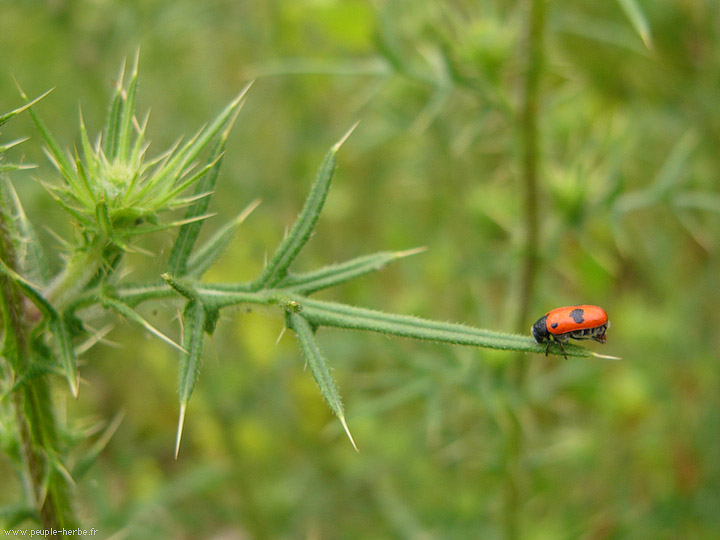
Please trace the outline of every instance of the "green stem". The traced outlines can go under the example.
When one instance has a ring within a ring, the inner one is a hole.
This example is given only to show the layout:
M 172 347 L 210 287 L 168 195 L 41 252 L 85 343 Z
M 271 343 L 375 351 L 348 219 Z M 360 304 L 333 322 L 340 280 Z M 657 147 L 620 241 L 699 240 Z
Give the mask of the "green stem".
M 529 25 L 527 40 L 527 61 L 520 115 L 520 136 L 522 148 L 522 167 L 523 215 L 525 236 L 520 286 L 520 300 L 517 322 L 518 330 L 524 330 L 527 323 L 534 290 L 534 284 L 538 266 L 539 223 L 538 214 L 539 142 L 538 120 L 539 112 L 539 92 L 540 78 L 544 67 L 543 56 L 543 49 L 545 18 L 545 0 L 530 0 Z
M 544 67 L 543 62 L 546 0 L 529 0 L 528 29 L 526 40 L 525 76 L 520 106 L 519 131 L 521 144 L 523 208 L 524 243 L 520 282 L 520 291 L 516 327 L 520 332 L 526 328 L 533 296 L 538 264 L 539 225 L 538 212 L 539 142 L 538 122 L 540 80 Z M 504 536 L 506 540 L 516 540 L 522 537 L 520 522 L 522 501 L 520 486 L 522 482 L 523 435 L 518 407 L 522 407 L 525 401 L 522 397 L 527 371 L 528 361 L 525 355 L 519 354 L 515 362 L 511 363 L 508 371 L 510 391 L 521 393 L 520 399 L 508 404 L 509 426 L 506 433 L 506 460 L 503 521 Z
M 76 250 L 70 257 L 65 268 L 49 286 L 44 295 L 53 305 L 58 312 L 62 313 L 72 299 L 76 298 L 97 274 L 102 267 L 104 260 L 103 254 L 106 242 L 100 234 L 90 246 L 85 246 Z
M 3 355 L 7 360 L 16 380 L 23 380 L 12 392 L 12 403 L 19 436 L 19 442 L 24 466 L 23 477 L 29 504 L 36 509 L 38 520 L 45 530 L 72 529 L 76 521 L 72 513 L 66 481 L 49 461 L 49 456 L 56 456 L 60 460 L 56 420 L 52 409 L 50 384 L 45 375 L 27 376 L 31 366 L 31 360 L 27 326 L 22 297 L 18 288 L 8 275 L 2 274 L 0 278 L 0 306 L 3 316 L 4 337 Z M 0 259 L 12 270 L 16 269 L 17 261 L 11 236 L 11 226 L 6 208 L 0 206 Z

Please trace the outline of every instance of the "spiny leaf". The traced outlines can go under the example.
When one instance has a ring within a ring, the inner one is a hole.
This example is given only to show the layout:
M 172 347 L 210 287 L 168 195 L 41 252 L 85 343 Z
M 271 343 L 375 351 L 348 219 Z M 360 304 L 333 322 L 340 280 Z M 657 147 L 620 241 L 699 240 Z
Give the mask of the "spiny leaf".
M 388 264 L 398 259 L 416 254 L 425 251 L 424 247 L 404 251 L 392 252 L 387 251 L 359 257 L 339 264 L 330 265 L 311 272 L 299 274 L 289 274 L 276 285 L 281 288 L 288 288 L 303 294 L 307 294 L 355 279 L 371 272 L 379 270 Z
M 0 145 L 0 154 L 6 152 L 10 149 L 29 140 L 29 137 L 22 137 L 22 138 L 11 141 L 2 145 Z
M 171 287 L 183 296 L 191 300 L 195 300 L 198 296 L 192 282 L 188 280 L 177 278 L 168 273 L 163 273 L 161 276 Z
M 113 294 L 114 296 L 130 307 L 136 306 L 143 302 L 154 299 L 160 299 L 174 296 L 172 288 L 165 283 L 160 282 L 151 284 L 131 285 L 130 284 L 114 289 Z M 93 303 L 96 295 L 94 294 L 84 296 L 78 299 L 82 303 L 79 305 L 84 305 L 84 303 Z
M 77 399 L 79 390 L 79 375 L 77 369 L 77 359 L 75 353 L 68 331 L 66 321 L 61 317 L 51 320 L 50 326 L 58 342 L 61 362 L 64 374 L 69 384 L 73 397 Z
M 180 412 L 175 450 L 175 457 L 177 458 L 179 450 L 186 409 L 200 372 L 202 347 L 204 338 L 205 316 L 205 310 L 202 304 L 197 300 L 193 299 L 188 302 L 183 313 L 183 346 L 186 352 L 181 355 L 178 387 L 179 385 Z
M 364 308 L 360 308 L 332 302 L 320 301 L 308 298 L 297 299 L 302 307 L 303 317 L 309 322 L 318 326 L 329 326 L 357 330 L 364 330 L 410 338 L 462 345 L 476 346 L 494 349 L 541 353 L 545 353 L 545 347 L 537 344 L 532 337 L 477 328 L 459 324 L 434 321 L 406 315 L 393 314 Z M 568 344 L 564 347 L 568 356 L 593 356 L 592 352 L 576 345 Z M 552 352 L 557 352 L 551 347 Z
M 210 125 L 199 133 L 195 142 L 188 150 L 182 158 L 179 168 L 180 170 L 185 169 L 190 162 L 192 162 L 226 124 L 230 120 L 234 118 L 253 82 L 253 80 L 244 86 L 235 98 L 215 119 Z
M 244 97 L 252 83 L 248 83 L 235 98 L 215 119 L 210 125 L 202 129 L 164 164 L 144 185 L 141 189 L 137 190 L 136 196 L 132 202 L 139 200 L 155 190 L 157 185 L 164 184 L 174 185 L 177 179 L 181 177 L 191 163 L 227 123 L 233 119 L 238 108 L 242 105 Z
M 119 412 L 108 425 L 100 436 L 88 450 L 77 462 L 73 468 L 72 473 L 73 478 L 78 481 L 85 475 L 105 448 L 121 423 L 124 416 L 124 412 Z
M 50 277 L 49 268 L 45 254 L 36 232 L 32 224 L 25 213 L 18 196 L 11 182 L 7 179 L 2 183 L 3 191 L 7 194 L 7 199 L 12 208 L 12 212 L 20 243 L 18 252 L 19 256 L 20 267 L 26 275 L 42 284 L 46 284 Z
M 86 165 L 89 173 L 92 177 L 96 178 L 99 164 L 98 158 L 89 138 L 82 113 L 82 111 L 79 111 L 79 118 L 81 142 L 81 146 Z M 91 193 L 92 189 L 90 189 Z
M 321 166 L 316 180 L 312 186 L 308 197 L 297 219 L 287 235 L 283 240 L 261 274 L 256 283 L 256 288 L 273 287 L 285 276 L 290 265 L 309 239 L 325 202 L 336 165 L 336 155 L 340 147 L 356 127 L 356 122 L 328 152 Z
M 320 349 L 311 326 L 301 313 L 292 310 L 288 310 L 289 325 L 296 333 L 304 356 L 319 387 L 323 396 L 334 413 L 340 421 L 349 439 L 356 451 L 358 450 L 345 420 L 344 410 L 337 386 L 327 361 Z
M 120 121 L 119 130 L 117 156 L 119 160 L 127 161 L 130 147 L 132 122 L 134 117 L 137 88 L 138 72 L 139 50 L 137 50 L 135 58 L 130 81 L 127 93 L 124 97 L 124 104 Z
M 123 84 L 125 68 L 125 61 L 123 61 L 119 75 L 115 86 L 115 90 L 108 113 L 106 124 L 107 128 L 104 135 L 103 146 L 103 150 L 105 155 L 110 162 L 114 161 L 117 154 L 117 150 L 123 105 Z
M 31 107 L 27 109 L 36 127 L 40 133 L 47 146 L 46 153 L 65 181 L 73 188 L 73 192 L 81 192 L 82 188 L 81 183 L 68 157 L 62 150 L 52 134 L 42 120 L 36 115 Z
M 184 275 L 186 271 L 185 265 L 191 253 L 201 227 L 202 222 L 183 225 L 179 231 L 168 262 L 168 272 L 177 275 Z M 215 164 L 211 170 L 197 183 L 195 193 L 198 194 L 214 190 L 221 164 L 226 141 L 226 137 L 222 137 L 217 143 L 211 157 Z M 209 197 L 199 199 L 187 209 L 186 216 L 188 218 L 205 213 L 209 204 Z
M 238 228 L 252 211 L 260 204 L 260 200 L 258 198 L 249 205 L 233 220 L 227 224 L 213 235 L 203 246 L 190 256 L 187 261 L 186 274 L 191 277 L 199 278 L 219 257 L 232 240 Z
M 100 298 L 101 303 L 105 306 L 112 309 L 122 316 L 139 324 L 145 328 L 146 330 L 180 351 L 185 353 L 185 350 L 171 339 L 155 328 L 124 302 L 110 297 L 101 293 Z
M 111 238 L 113 235 L 113 226 L 109 216 L 108 206 L 105 200 L 101 199 L 96 206 L 96 220 L 98 224 L 101 228 L 103 235 L 107 238 Z
M 2 522 L 5 530 L 11 530 L 15 528 L 24 521 L 29 520 L 34 520 L 39 523 L 39 516 L 36 508 L 31 507 L 20 504 L 16 504 L 12 505 L 6 505 L 0 506 L 0 522 Z
M 653 48 L 652 38 L 650 28 L 646 17 L 636 0 L 617 0 L 625 13 L 633 27 L 642 40 L 645 46 L 649 49 Z
M 50 89 L 38 97 L 11 111 L 0 116 L 0 126 L 4 125 L 8 121 L 13 117 L 23 112 L 31 107 L 37 103 L 53 91 L 55 89 Z M 27 97 L 20 88 L 21 97 L 27 101 Z
M 0 273 L 4 274 L 14 282 L 20 289 L 25 296 L 50 320 L 54 320 L 59 318 L 57 311 L 43 295 L 37 287 L 26 279 L 18 274 L 6 265 L 4 261 L 0 258 Z
M 170 190 L 159 198 L 153 197 L 153 204 L 160 206 L 164 205 L 171 200 L 207 175 L 208 172 L 218 166 L 222 156 L 218 156 L 199 171 L 190 177 L 183 180 Z M 200 193 L 207 194 L 207 196 L 198 197 L 198 200 L 208 201 L 212 192 L 204 191 Z M 141 203 L 144 201 L 138 201 Z
M 123 236 L 128 237 L 139 236 L 155 232 L 163 231 L 190 223 L 201 221 L 209 218 L 215 215 L 215 214 L 210 213 L 186 219 L 183 219 L 165 223 L 161 223 L 134 227 L 130 229 L 125 230 L 122 232 Z

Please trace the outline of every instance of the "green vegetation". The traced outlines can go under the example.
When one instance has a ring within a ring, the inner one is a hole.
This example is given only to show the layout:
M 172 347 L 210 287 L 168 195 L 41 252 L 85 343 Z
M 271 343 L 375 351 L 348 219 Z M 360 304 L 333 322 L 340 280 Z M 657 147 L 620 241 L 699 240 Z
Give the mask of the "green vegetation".
M 96 528 L 102 538 L 605 538 L 714 539 L 720 529 L 717 467 L 719 276 L 718 109 L 718 7 L 699 2 L 444 2 L 436 1 L 201 4 L 144 0 L 127 6 L 116 3 L 55 3 L 40 15 L 30 1 L 4 6 L 0 39 L 7 67 L 0 85 L 0 139 L 3 356 L 0 366 L 1 523 L 5 529 Z M 604 306 L 612 322 L 606 345 L 567 346 L 568 360 L 533 343 L 526 328 L 550 307 L 586 302 Z M 117 74 L 118 60 L 133 55 L 140 43 L 139 60 Z M 594 354 L 621 356 L 622 362 L 602 362 Z

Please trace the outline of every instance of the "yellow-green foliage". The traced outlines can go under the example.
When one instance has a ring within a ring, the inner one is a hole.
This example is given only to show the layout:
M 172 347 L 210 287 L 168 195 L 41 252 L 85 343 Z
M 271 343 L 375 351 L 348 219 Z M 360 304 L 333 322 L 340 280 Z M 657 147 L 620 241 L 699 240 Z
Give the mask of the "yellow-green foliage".
M 215 116 L 249 79 L 256 79 L 235 129 L 229 136 L 208 219 L 196 243 L 200 248 L 255 198 L 263 201 L 212 268 L 212 283 L 249 283 L 259 275 L 295 219 L 329 144 L 358 119 L 361 123 L 340 152 L 335 179 L 314 232 L 288 275 L 270 281 L 286 286 L 332 262 L 351 261 L 362 254 L 427 246 L 426 253 L 313 296 L 310 316 L 339 302 L 513 333 L 553 307 L 577 303 L 602 304 L 611 318 L 607 344 L 587 348 L 623 358 L 621 362 L 529 354 L 523 388 L 515 387 L 506 371 L 513 354 L 322 328 L 314 337 L 329 365 L 318 371 L 341 390 L 343 413 L 361 452 L 354 452 L 332 410 L 324 406 L 291 332 L 274 342 L 285 322 L 278 305 L 224 309 L 203 351 L 203 367 L 190 402 L 179 461 L 173 459 L 177 409 L 178 352 L 143 337 L 141 327 L 107 316 L 114 330 L 93 334 L 122 346 L 98 344 L 81 356 L 79 398 L 73 401 L 63 377 L 53 378 L 61 421 L 98 439 L 123 409 L 126 415 L 100 455 L 82 447 L 96 461 L 72 490 L 76 513 L 102 537 L 149 538 L 501 538 L 508 529 L 508 476 L 518 475 L 516 512 L 521 538 L 717 539 L 720 503 L 717 428 L 720 423 L 720 278 L 720 162 L 718 2 L 688 1 L 547 2 L 538 92 L 538 258 L 529 319 L 517 328 L 522 260 L 525 254 L 520 116 L 530 0 L 254 2 L 126 1 L 101 2 L 5 3 L 0 18 L 0 113 L 21 105 L 13 76 L 30 97 L 56 87 L 37 107 L 63 150 L 79 143 L 78 102 L 89 134 L 101 130 L 121 59 L 141 48 L 137 110 L 153 112 L 144 134 L 154 149 L 165 149 Z M 2 126 L 2 145 L 31 135 L 32 139 L 6 151 L 2 164 L 38 164 L 37 169 L 7 171 L 43 244 L 57 254 L 55 232 L 68 239 L 74 229 L 35 181 L 58 181 L 27 112 Z M 165 233 L 138 241 L 125 263 L 133 282 L 159 280 L 175 236 Z M 179 344 L 183 302 L 136 306 L 143 321 Z M 14 476 L 18 448 L 3 446 L 1 504 L 17 504 L 24 482 Z M 0 442 L 15 440 L 3 399 Z M 509 451 L 514 424 L 522 438 L 518 457 Z M 53 273 L 64 264 L 56 254 L 46 262 Z

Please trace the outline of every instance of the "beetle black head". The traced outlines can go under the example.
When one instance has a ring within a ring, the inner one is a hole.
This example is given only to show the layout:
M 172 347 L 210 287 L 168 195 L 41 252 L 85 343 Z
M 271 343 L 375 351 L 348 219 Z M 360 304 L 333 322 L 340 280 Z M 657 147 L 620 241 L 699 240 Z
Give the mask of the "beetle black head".
M 549 335 L 546 322 L 548 316 L 542 316 L 531 328 L 531 332 L 533 336 L 537 343 L 543 343 L 549 339 Z

